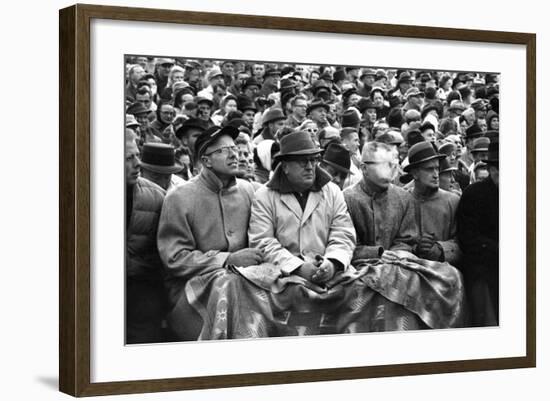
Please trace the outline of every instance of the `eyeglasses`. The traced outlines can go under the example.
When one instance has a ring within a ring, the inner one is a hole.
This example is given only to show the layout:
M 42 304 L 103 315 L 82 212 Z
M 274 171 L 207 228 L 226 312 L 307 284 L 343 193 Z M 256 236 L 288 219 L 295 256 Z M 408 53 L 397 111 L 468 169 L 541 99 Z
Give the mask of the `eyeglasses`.
M 169 63 L 168 63 L 164 63 L 160 65 L 164 68 L 170 68 L 174 65 Z
M 237 146 L 233 145 L 229 145 L 231 146 L 225 146 L 215 150 L 208 153 L 205 153 L 204 156 L 209 156 L 213 154 L 223 154 L 227 156 L 230 152 L 239 154 L 238 153 L 239 150 Z
M 307 167 L 310 162 L 313 167 L 314 167 L 319 164 L 320 160 L 321 160 L 319 156 L 315 156 L 317 157 L 302 158 L 291 160 L 289 161 L 293 161 L 295 162 L 302 168 L 303 168 Z

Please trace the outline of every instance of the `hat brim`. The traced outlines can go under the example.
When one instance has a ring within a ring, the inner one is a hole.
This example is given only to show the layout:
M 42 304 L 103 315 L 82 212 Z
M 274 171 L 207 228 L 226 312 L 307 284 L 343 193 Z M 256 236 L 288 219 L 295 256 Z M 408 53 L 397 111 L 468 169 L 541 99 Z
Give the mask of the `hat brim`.
M 176 164 L 172 166 L 164 166 L 154 165 L 146 163 L 141 162 L 140 165 L 141 168 L 147 170 L 157 173 L 162 174 L 171 174 L 176 173 L 182 170 L 182 166 Z
M 230 126 L 225 126 L 218 131 L 215 135 L 211 137 L 208 141 L 204 142 L 198 150 L 197 148 L 197 153 L 199 156 L 203 155 L 205 150 L 211 145 L 217 141 L 221 136 L 227 135 L 234 139 L 235 139 L 239 136 L 239 132 L 238 128 Z
M 354 173 L 350 171 L 352 170 L 346 169 L 346 168 L 328 160 L 323 159 L 322 162 L 327 164 L 331 166 L 337 170 L 344 173 L 354 175 Z
M 212 107 L 214 106 L 214 102 L 211 100 L 206 98 L 202 98 L 195 102 L 197 105 L 203 103 L 208 103 L 210 107 Z
M 276 117 L 278 118 L 274 118 L 270 120 L 266 121 L 262 123 L 262 127 L 264 127 L 270 123 L 277 121 L 286 120 L 286 117 Z
M 315 149 L 311 149 L 301 150 L 291 152 L 283 153 L 285 154 L 280 153 L 280 152 L 274 155 L 274 159 L 277 160 L 282 160 L 286 157 L 297 156 L 304 156 L 316 154 L 319 154 L 323 152 L 323 150 L 319 148 Z
M 480 149 L 473 149 L 472 148 L 471 153 L 480 152 L 488 152 L 488 148 L 482 148 Z
M 404 171 L 408 173 L 412 169 L 421 164 L 425 162 L 437 159 L 438 160 L 446 158 L 448 156 L 439 154 L 440 155 L 436 155 L 425 158 L 409 164 L 403 168 Z
M 324 108 L 328 114 L 329 110 L 330 112 L 330 107 L 326 104 L 320 105 L 322 104 L 317 104 L 319 105 L 314 105 L 312 108 L 311 106 L 307 108 L 306 113 L 308 114 L 312 111 L 318 108 Z

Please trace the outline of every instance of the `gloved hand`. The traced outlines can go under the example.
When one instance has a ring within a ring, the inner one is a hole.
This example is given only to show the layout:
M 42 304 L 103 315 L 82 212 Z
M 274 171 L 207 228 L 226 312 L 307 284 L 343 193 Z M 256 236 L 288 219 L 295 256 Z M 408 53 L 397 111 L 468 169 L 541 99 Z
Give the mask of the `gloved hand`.
M 418 242 L 416 250 L 416 255 L 421 258 L 436 261 L 441 261 L 443 257 L 443 250 L 440 245 L 435 239 L 434 233 L 424 233 Z

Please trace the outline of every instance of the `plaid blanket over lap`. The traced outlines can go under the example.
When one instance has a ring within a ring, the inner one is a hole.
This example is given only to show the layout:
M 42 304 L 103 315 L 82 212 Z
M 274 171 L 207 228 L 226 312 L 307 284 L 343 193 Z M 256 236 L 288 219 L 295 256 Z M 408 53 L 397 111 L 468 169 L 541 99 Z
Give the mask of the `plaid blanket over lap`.
M 461 327 L 464 323 L 464 289 L 461 273 L 449 264 L 420 259 L 406 252 L 385 252 L 381 259 L 354 261 L 355 266 L 340 274 L 332 288 L 319 288 L 298 276 L 279 277 L 278 270 L 267 264 L 242 268 L 223 269 L 190 279 L 185 289 L 189 302 L 203 318 L 203 326 L 198 340 L 237 338 L 248 338 L 369 332 L 378 331 L 411 330 L 429 328 L 439 329 L 453 327 Z

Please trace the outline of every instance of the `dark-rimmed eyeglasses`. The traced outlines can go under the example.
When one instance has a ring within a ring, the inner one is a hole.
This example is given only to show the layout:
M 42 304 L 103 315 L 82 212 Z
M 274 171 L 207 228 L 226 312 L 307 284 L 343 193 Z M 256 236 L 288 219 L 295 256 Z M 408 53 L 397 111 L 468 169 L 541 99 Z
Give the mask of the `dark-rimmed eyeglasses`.
M 295 162 L 302 168 L 303 168 L 307 167 L 310 163 L 313 167 L 317 166 L 320 162 L 321 158 L 319 156 L 315 156 L 313 157 L 301 158 L 293 159 L 289 159 L 289 161 L 291 161 Z

